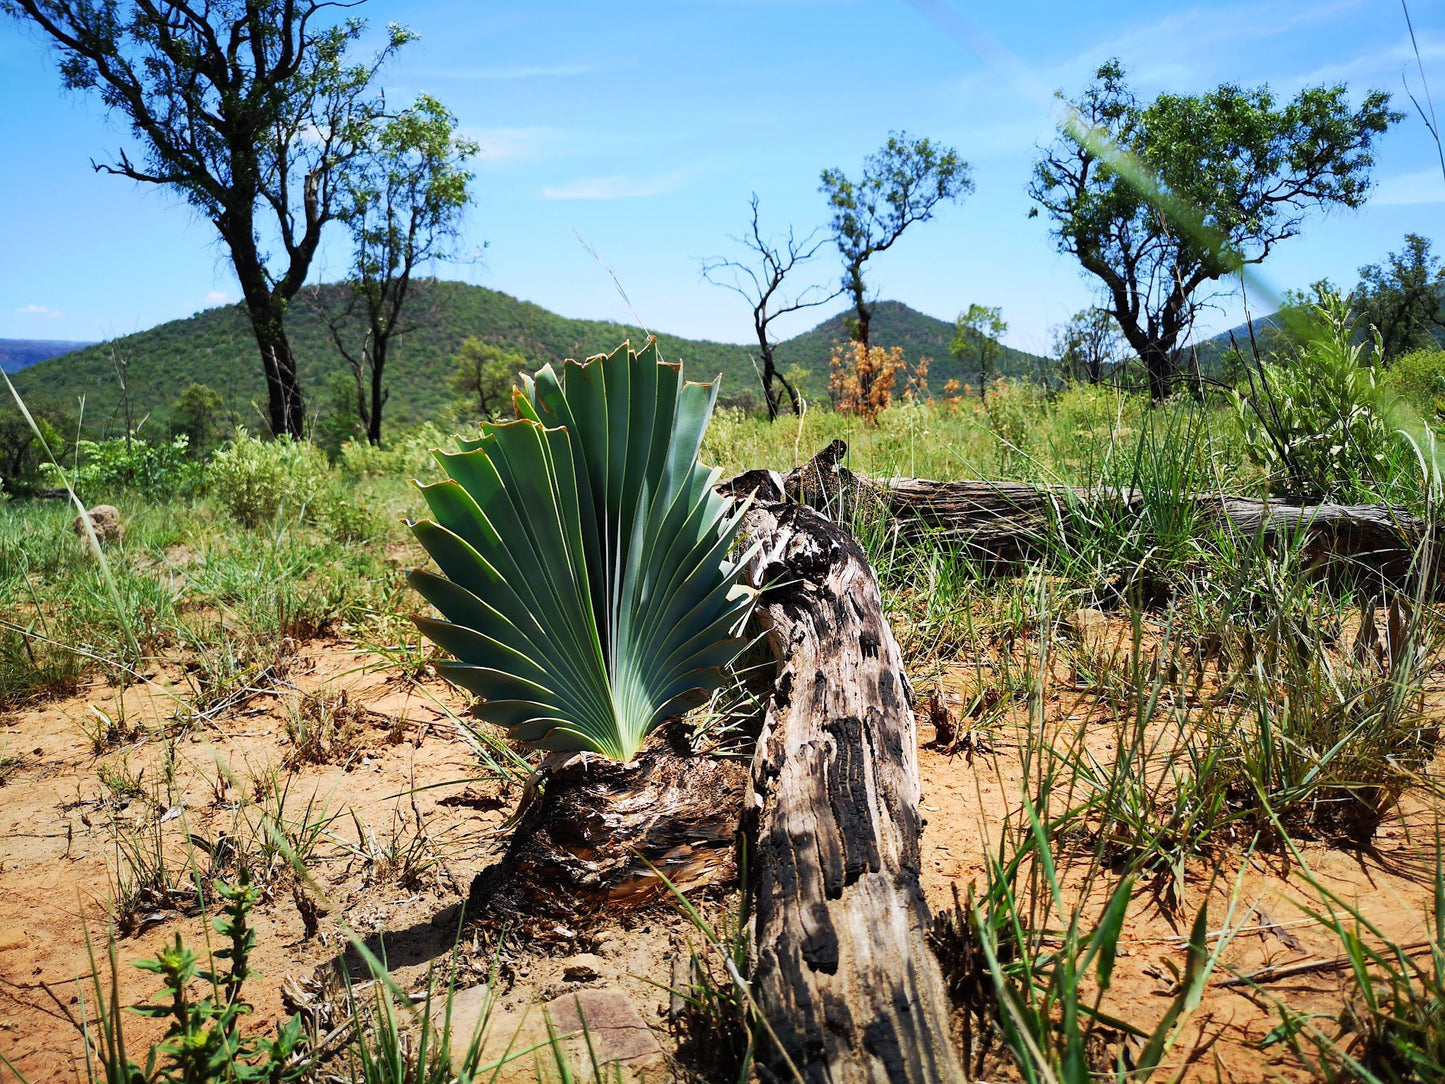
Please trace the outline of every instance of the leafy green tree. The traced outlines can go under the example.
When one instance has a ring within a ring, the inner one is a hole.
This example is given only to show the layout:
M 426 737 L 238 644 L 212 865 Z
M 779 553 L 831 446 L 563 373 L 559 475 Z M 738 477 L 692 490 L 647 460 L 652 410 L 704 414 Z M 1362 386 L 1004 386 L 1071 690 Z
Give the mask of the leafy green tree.
M 1102 381 L 1105 371 L 1112 368 L 1121 358 L 1123 347 L 1118 325 L 1109 311 L 1096 307 L 1090 307 L 1073 315 L 1068 322 L 1054 332 L 1054 354 L 1058 361 L 1059 376 L 1066 383 L 1085 382 L 1096 385 Z
M 462 214 L 471 201 L 470 185 L 473 175 L 465 165 L 480 149 L 476 143 L 456 136 L 457 118 L 433 97 L 422 94 L 410 108 L 376 128 L 370 154 L 342 178 L 343 195 L 340 216 L 350 229 L 353 242 L 353 261 L 348 281 L 352 302 L 340 320 L 326 319 L 334 342 L 352 370 L 356 385 L 358 415 L 371 445 L 380 445 L 383 407 L 387 397 L 384 376 L 391 341 L 416 327 L 402 322 L 418 264 L 447 254 L 457 235 Z M 359 348 L 350 344 L 342 329 L 358 309 L 363 335 Z
M 963 363 L 971 359 L 975 363 L 979 376 L 979 394 L 981 399 L 985 397 L 987 387 L 1002 351 L 998 338 L 1006 333 L 1008 324 L 1003 320 L 1000 307 L 985 307 L 975 303 L 957 317 L 954 335 L 949 351 Z
M 25 493 L 46 484 L 41 468 L 48 462 L 42 444 L 31 425 L 12 403 L 0 410 L 0 492 L 11 494 Z M 50 453 L 63 463 L 72 461 L 77 428 L 77 419 L 74 409 L 54 400 L 31 395 L 27 399 L 27 405 Z
M 883 147 L 865 160 L 861 176 L 855 183 L 836 167 L 822 171 L 820 190 L 827 195 L 832 217 L 829 226 L 844 263 L 843 290 L 851 296 L 855 310 L 849 328 L 855 340 L 867 348 L 873 304 L 867 300 L 863 269 L 870 257 L 891 247 L 912 223 L 930 220 L 940 202 L 958 200 L 973 189 L 968 166 L 953 149 L 933 144 L 927 138 L 914 140 L 902 132 L 891 133 Z
M 1266 86 L 1248 91 L 1230 83 L 1199 95 L 1163 94 L 1147 105 L 1136 98 L 1117 59 L 1104 63 L 1036 164 L 1029 194 L 1051 221 L 1058 249 L 1077 258 L 1104 286 L 1109 310 L 1148 374 L 1151 395 L 1157 402 L 1171 391 L 1176 348 L 1190 329 L 1202 300 L 1200 288 L 1266 259 L 1277 243 L 1299 233 L 1308 213 L 1337 206 L 1356 208 L 1367 198 L 1375 139 L 1402 116 L 1389 108 L 1389 94 L 1371 91 L 1357 108 L 1351 105 L 1344 85 L 1309 87 L 1282 105 Z
M 266 379 L 270 429 L 300 438 L 304 433 L 305 400 L 284 322 L 287 307 L 304 283 L 325 228 L 338 214 L 342 179 L 366 155 L 375 120 L 384 113 L 384 101 L 372 85 L 380 66 L 413 35 L 393 24 L 379 53 L 358 64 L 349 55 L 367 27 L 360 19 L 329 22 L 331 9 L 356 6 L 323 0 L 227 0 L 196 5 L 182 0 L 0 0 L 0 9 L 41 30 L 60 52 L 60 74 L 67 88 L 96 91 L 105 106 L 126 119 L 144 151 L 144 161 L 133 161 L 125 151 L 95 169 L 171 189 L 214 225 L 228 251 L 241 288 Z
M 517 374 L 529 367 L 523 356 L 474 337 L 468 337 L 463 341 L 453 359 L 452 389 L 462 396 L 468 410 L 475 408 L 476 415 L 484 419 L 493 418 L 506 407 L 509 394 L 516 383 Z
M 1431 251 L 1431 242 L 1420 234 L 1406 234 L 1403 248 L 1380 263 L 1360 268 L 1360 281 L 1351 298 L 1352 309 L 1367 327 L 1373 326 L 1379 333 L 1383 348 L 1381 360 L 1386 365 L 1405 353 L 1435 347 L 1445 329 L 1445 266 Z
M 172 433 L 188 437 L 188 453 L 194 458 L 203 458 L 220 443 L 235 428 L 235 418 L 227 408 L 221 394 L 210 386 L 199 383 L 191 383 L 172 404 Z

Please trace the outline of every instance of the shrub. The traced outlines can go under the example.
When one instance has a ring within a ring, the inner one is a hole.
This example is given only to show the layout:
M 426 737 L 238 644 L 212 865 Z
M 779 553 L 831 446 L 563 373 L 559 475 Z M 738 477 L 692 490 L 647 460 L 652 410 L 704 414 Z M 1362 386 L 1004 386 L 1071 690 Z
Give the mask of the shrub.
M 988 389 L 984 400 L 988 425 L 996 440 L 997 469 L 1001 477 L 1026 473 L 1032 458 L 1033 433 L 1044 407 L 1042 391 L 1031 382 L 1000 379 Z
M 202 479 L 201 468 L 188 457 L 189 440 L 186 435 L 178 435 L 168 440 L 151 442 L 132 435 L 131 439 L 113 438 L 102 441 L 79 440 L 76 449 L 78 465 L 71 473 L 54 464 L 45 464 L 41 470 L 60 483 L 68 482 L 87 501 L 119 491 L 129 491 L 155 501 L 190 490 Z
M 350 482 L 372 477 L 434 477 L 438 469 L 432 451 L 450 442 L 450 436 L 437 425 L 427 423 L 389 440 L 381 448 L 364 441 L 348 441 L 340 447 L 338 464 L 342 477 Z
M 1301 499 L 1374 500 L 1391 479 L 1399 443 L 1380 408 L 1381 398 L 1374 370 L 1361 363 L 1366 344 L 1354 341 L 1354 324 L 1343 302 L 1336 296 L 1318 306 L 1324 330 L 1295 354 L 1282 354 L 1261 366 L 1259 384 L 1235 395 L 1235 405 L 1243 426 L 1246 452 L 1264 471 L 1271 490 Z
M 1427 419 L 1439 419 L 1445 416 L 1445 349 L 1425 349 L 1411 352 L 1396 359 L 1380 378 L 1382 384 L 1412 405 Z
M 229 443 L 213 456 L 208 469 L 208 480 L 213 495 L 232 517 L 243 526 L 254 527 L 273 519 L 284 507 L 301 515 L 317 515 L 314 505 L 328 482 L 329 469 L 325 455 L 312 445 L 285 437 L 265 442 L 238 428 Z
M 838 413 L 857 415 L 870 423 L 876 423 L 878 417 L 890 403 L 898 374 L 905 369 L 902 348 L 865 347 L 861 342 L 851 342 L 845 345 L 835 343 L 830 359 L 830 390 Z

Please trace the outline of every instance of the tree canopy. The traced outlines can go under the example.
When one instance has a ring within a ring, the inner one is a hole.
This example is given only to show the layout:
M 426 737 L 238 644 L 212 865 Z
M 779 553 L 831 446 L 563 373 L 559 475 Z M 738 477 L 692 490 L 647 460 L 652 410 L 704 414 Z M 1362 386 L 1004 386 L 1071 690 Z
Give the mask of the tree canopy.
M 268 388 L 268 416 L 273 433 L 304 434 L 305 400 L 284 323 L 286 307 L 302 287 L 327 224 L 337 216 L 341 179 L 367 151 L 367 138 L 386 107 L 372 83 L 382 64 L 413 35 L 393 23 L 379 52 L 358 62 L 351 54 L 367 25 L 356 17 L 332 22 L 332 10 L 356 6 L 319 0 L 229 0 L 199 5 L 173 0 L 0 0 L 0 9 L 42 31 L 59 51 L 61 77 L 67 88 L 96 92 L 105 106 L 126 119 L 144 154 L 138 162 L 124 149 L 95 169 L 173 190 L 216 228 L 230 255 L 249 314 Z
M 1051 223 L 1059 251 L 1073 255 L 1104 287 L 1107 308 L 1145 365 L 1154 399 L 1169 394 L 1176 349 L 1187 335 L 1204 298 L 1200 288 L 1266 259 L 1279 242 L 1296 235 L 1309 214 L 1334 207 L 1358 208 L 1368 195 L 1375 139 L 1402 116 L 1389 108 L 1389 94 L 1374 90 L 1353 106 L 1344 85 L 1309 87 L 1282 104 L 1266 86 L 1248 90 L 1229 83 L 1199 95 L 1164 94 L 1144 104 L 1128 86 L 1122 64 L 1113 59 L 1098 68 L 1094 82 L 1073 103 L 1056 140 L 1037 161 L 1029 192 Z
M 981 399 L 986 396 L 987 386 L 1003 348 L 997 339 L 1007 332 L 1008 324 L 1002 317 L 1001 307 L 987 307 L 974 303 L 956 319 L 955 336 L 949 350 L 961 361 L 972 359 L 978 371 L 978 391 Z
M 1438 337 L 1445 335 L 1445 264 L 1431 252 L 1431 241 L 1418 234 L 1406 234 L 1403 248 L 1379 263 L 1360 268 L 1360 282 L 1351 296 L 1351 307 L 1364 323 L 1378 331 L 1382 345 L 1382 362 L 1387 364 L 1403 354 L 1436 345 Z
M 867 347 L 873 305 L 867 301 L 863 270 L 870 257 L 891 247 L 911 224 L 929 220 L 940 203 L 959 199 L 973 188 L 968 165 L 952 148 L 936 145 L 926 138 L 914 139 L 902 132 L 891 133 L 883 147 L 866 158 L 861 175 L 856 182 L 834 167 L 821 173 L 821 191 L 827 195 L 832 215 L 829 226 L 844 263 L 843 288 L 852 298 L 855 312 L 852 328 L 855 340 Z
M 436 99 L 423 94 L 406 110 L 376 127 L 369 141 L 370 153 L 342 178 L 343 191 L 339 214 L 350 230 L 354 254 L 348 280 L 352 304 L 339 320 L 327 320 L 333 340 L 352 370 L 356 385 L 358 416 L 371 445 L 381 442 L 383 408 L 387 395 L 384 378 L 391 340 L 412 328 L 402 320 L 416 268 L 425 261 L 446 255 L 458 232 L 462 213 L 471 202 L 470 183 L 474 176 L 465 164 L 479 152 L 478 143 L 456 136 L 457 118 Z M 363 336 L 360 346 L 348 342 L 341 329 L 354 308 L 360 311 Z

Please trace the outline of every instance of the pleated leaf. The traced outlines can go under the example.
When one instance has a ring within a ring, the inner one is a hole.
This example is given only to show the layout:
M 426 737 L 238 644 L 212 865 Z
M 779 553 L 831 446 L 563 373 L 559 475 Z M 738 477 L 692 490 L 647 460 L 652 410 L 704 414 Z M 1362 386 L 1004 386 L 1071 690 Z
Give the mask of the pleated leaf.
M 752 595 L 738 583 L 742 562 L 729 558 L 743 512 L 713 492 L 718 473 L 699 464 L 700 445 L 717 395 L 717 385 L 685 382 L 679 365 L 662 362 L 652 340 L 638 353 L 625 344 L 611 355 L 540 369 L 515 396 L 516 420 L 483 424 L 480 438 L 459 441 L 461 451 L 436 455 L 448 479 L 420 487 L 433 518 L 411 525 L 439 571 L 416 570 L 409 581 L 442 617 L 416 619 L 421 632 L 456 658 L 441 667 L 447 679 L 480 697 L 476 714 L 537 749 L 593 751 L 621 761 L 631 760 L 649 732 L 666 718 L 705 698 L 742 645 L 739 635 Z

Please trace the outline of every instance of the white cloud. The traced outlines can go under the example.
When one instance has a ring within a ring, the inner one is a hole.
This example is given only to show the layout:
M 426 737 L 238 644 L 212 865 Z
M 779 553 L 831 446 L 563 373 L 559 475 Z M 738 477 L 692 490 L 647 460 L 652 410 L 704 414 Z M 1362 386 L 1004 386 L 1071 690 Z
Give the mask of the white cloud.
M 661 176 L 650 178 L 630 178 L 622 176 L 615 176 L 581 179 L 556 186 L 549 186 L 542 189 L 541 198 L 551 200 L 608 200 L 656 196 L 675 191 L 686 180 L 683 171 L 675 171 Z
M 32 303 L 21 307 L 16 308 L 14 312 L 21 315 L 40 316 L 52 318 L 57 318 L 61 316 L 61 312 L 52 309 L 47 306 Z
M 1418 92 L 1419 72 L 1414 48 L 1408 35 L 1402 35 L 1395 43 L 1386 48 L 1360 56 L 1350 61 L 1319 67 L 1298 78 L 1299 84 L 1335 83 L 1388 78 L 1396 80 L 1402 77 Z M 1427 33 L 1418 33 L 1417 38 L 1420 62 L 1427 64 L 1445 59 L 1445 39 L 1436 38 Z
M 488 166 L 537 159 L 555 152 L 563 140 L 564 132 L 560 129 L 542 126 L 527 127 L 463 128 L 459 134 L 479 144 L 481 164 Z
M 1439 168 L 1427 168 L 1380 179 L 1368 202 L 1376 206 L 1405 206 L 1445 202 L 1445 178 Z
M 203 304 L 207 308 L 231 304 L 235 299 L 224 291 L 216 290 L 212 290 L 205 296 Z

